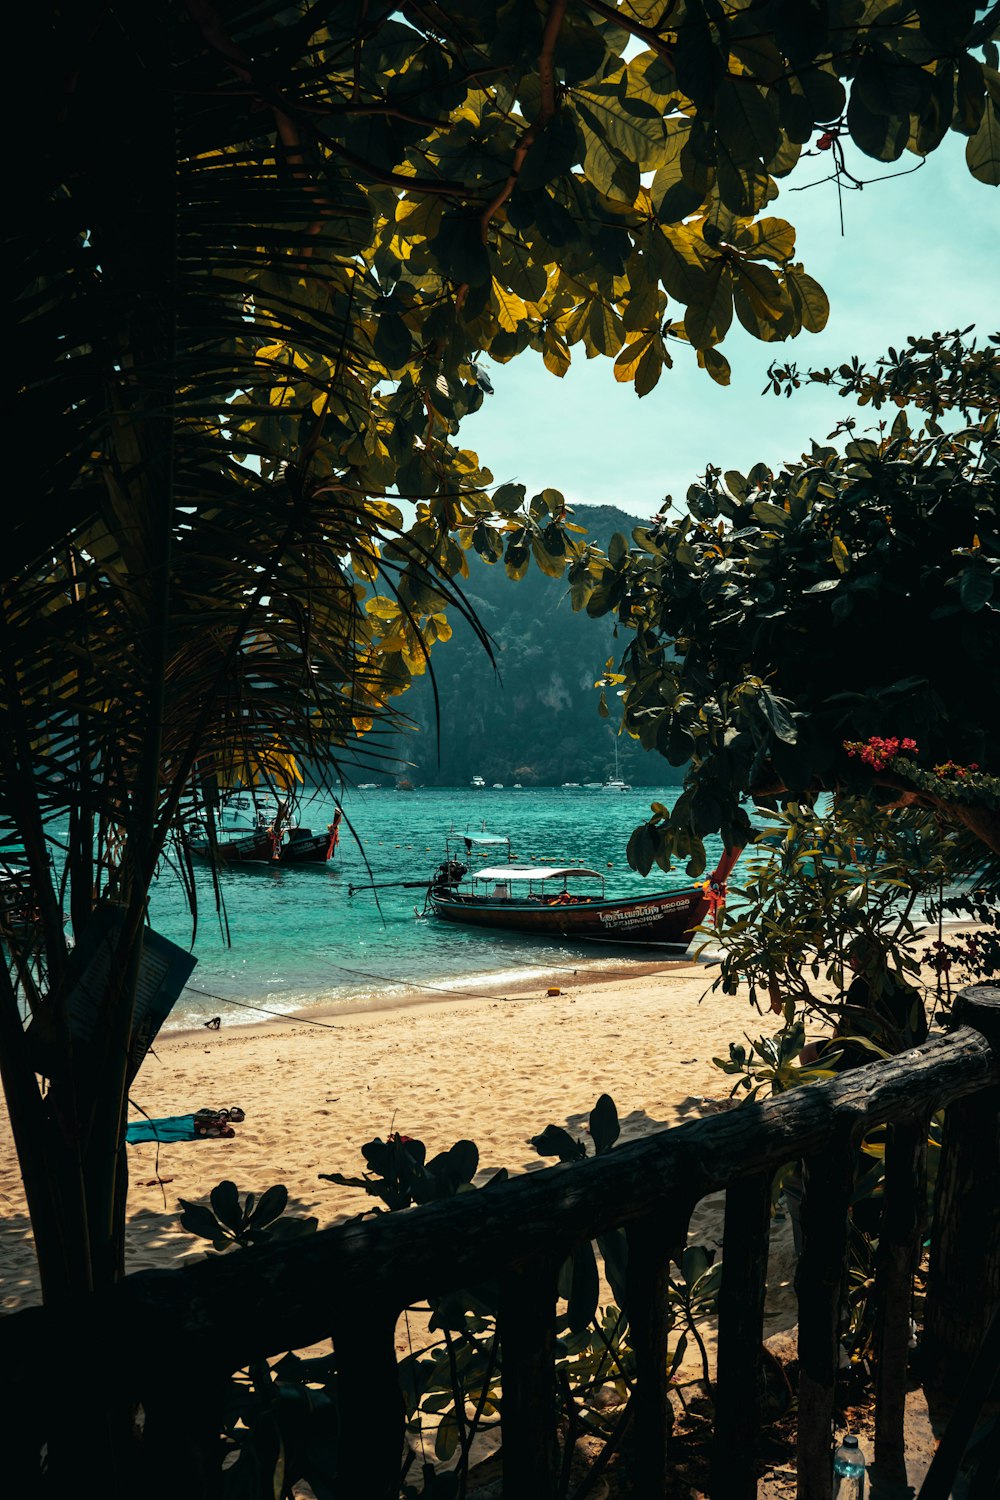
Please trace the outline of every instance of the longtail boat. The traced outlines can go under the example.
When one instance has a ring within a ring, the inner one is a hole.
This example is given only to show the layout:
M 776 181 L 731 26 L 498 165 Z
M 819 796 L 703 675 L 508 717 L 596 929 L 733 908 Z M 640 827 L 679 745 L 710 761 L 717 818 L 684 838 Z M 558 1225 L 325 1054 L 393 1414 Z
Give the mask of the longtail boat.
M 322 833 L 316 833 L 295 823 L 285 803 L 281 803 L 271 812 L 259 807 L 251 813 L 237 804 L 230 803 L 215 820 L 214 841 L 203 824 L 188 835 L 188 846 L 192 855 L 207 859 L 216 858 L 220 864 L 240 864 L 278 866 L 325 863 L 332 858 L 338 844 L 342 811 L 337 807 L 333 820 Z
M 694 928 L 712 920 L 725 899 L 725 882 L 741 850 L 726 851 L 706 881 L 687 888 L 636 897 L 606 897 L 601 873 L 575 866 L 516 863 L 494 864 L 470 871 L 460 860 L 448 856 L 428 884 L 427 906 L 440 919 L 504 931 L 639 946 L 661 946 L 684 949 L 689 945 Z M 599 881 L 601 894 L 578 894 L 569 884 L 578 881 Z M 461 884 L 469 876 L 468 887 Z

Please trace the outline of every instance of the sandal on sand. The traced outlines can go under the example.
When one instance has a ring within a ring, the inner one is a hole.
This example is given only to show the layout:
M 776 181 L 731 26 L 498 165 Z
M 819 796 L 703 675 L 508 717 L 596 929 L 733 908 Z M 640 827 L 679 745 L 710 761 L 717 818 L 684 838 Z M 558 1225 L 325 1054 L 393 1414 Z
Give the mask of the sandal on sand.
M 239 1123 L 245 1120 L 245 1111 L 241 1108 L 237 1106 L 233 1106 L 226 1112 L 230 1121 L 235 1123 Z
M 231 1138 L 235 1136 L 235 1132 L 230 1125 L 223 1120 L 196 1120 L 194 1128 L 196 1135 L 200 1138 Z

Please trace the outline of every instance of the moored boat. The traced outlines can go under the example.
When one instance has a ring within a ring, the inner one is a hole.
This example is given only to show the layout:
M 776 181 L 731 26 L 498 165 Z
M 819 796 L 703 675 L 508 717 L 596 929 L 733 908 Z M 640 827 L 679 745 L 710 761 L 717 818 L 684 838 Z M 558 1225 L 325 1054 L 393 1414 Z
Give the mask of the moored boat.
M 289 827 L 278 851 L 278 862 L 282 864 L 324 863 L 331 859 L 339 842 L 339 830 L 342 817 L 342 810 L 337 807 L 333 820 L 322 833 L 313 833 L 312 829 L 295 825 Z
M 231 801 L 224 804 L 215 818 L 213 840 L 204 822 L 188 835 L 187 844 L 191 854 L 200 858 L 215 859 L 222 864 L 279 865 L 324 863 L 332 858 L 338 843 L 342 811 L 337 807 L 333 820 L 324 832 L 316 833 L 295 821 L 286 803 L 280 802 L 273 808 L 258 806 L 252 811 Z
M 454 858 L 446 858 L 429 885 L 427 901 L 430 910 L 444 920 L 511 932 L 620 944 L 686 949 L 691 940 L 693 929 L 711 919 L 725 899 L 725 881 L 741 851 L 726 852 L 709 878 L 696 886 L 639 897 L 605 897 L 603 876 L 599 872 L 574 866 L 508 863 L 472 870 L 467 888 L 461 884 L 471 872 Z M 601 895 L 579 894 L 570 890 L 570 881 L 600 881 Z

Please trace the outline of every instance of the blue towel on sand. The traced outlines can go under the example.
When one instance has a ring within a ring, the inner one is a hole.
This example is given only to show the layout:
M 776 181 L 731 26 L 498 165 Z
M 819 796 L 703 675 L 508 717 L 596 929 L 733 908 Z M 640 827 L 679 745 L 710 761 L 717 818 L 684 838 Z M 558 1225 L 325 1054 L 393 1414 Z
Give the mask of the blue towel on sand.
M 192 1141 L 199 1138 L 195 1130 L 195 1115 L 186 1115 L 153 1120 L 143 1120 L 128 1124 L 126 1134 L 126 1142 L 130 1144 L 150 1141 L 173 1142 Z

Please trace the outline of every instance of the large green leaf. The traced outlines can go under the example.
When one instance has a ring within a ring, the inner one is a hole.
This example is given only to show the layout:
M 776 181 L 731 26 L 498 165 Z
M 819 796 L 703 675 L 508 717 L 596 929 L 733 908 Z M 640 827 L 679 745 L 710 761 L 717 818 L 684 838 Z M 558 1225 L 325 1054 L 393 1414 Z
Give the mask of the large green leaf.
M 966 147 L 966 160 L 970 171 L 975 178 L 989 185 L 1000 186 L 1000 102 L 991 96 L 987 101 L 978 129 L 968 141 Z
M 626 159 L 643 168 L 656 165 L 666 141 L 666 129 L 661 112 L 643 99 L 630 98 L 623 90 L 628 75 L 611 76 L 595 87 L 574 90 L 574 105 L 590 128 Z
M 669 296 L 686 305 L 709 294 L 708 252 L 702 253 L 690 231 L 684 226 L 665 228 L 652 224 L 647 227 L 647 252 L 651 255 L 663 285 Z
M 704 202 L 712 180 L 711 168 L 695 160 L 689 150 L 690 121 L 668 121 L 668 133 L 663 147 L 662 158 L 652 181 L 650 192 L 656 214 L 662 224 L 677 224 L 698 210 Z
M 685 332 L 696 349 L 704 349 L 721 341 L 729 328 L 733 313 L 733 276 L 727 264 L 720 256 L 710 263 L 706 273 L 704 289 L 698 300 L 690 303 L 684 317 Z
M 821 286 L 805 272 L 801 263 L 792 263 L 784 267 L 785 284 L 797 316 L 803 327 L 814 333 L 821 332 L 826 325 L 830 310 L 829 301 Z
M 576 122 L 570 110 L 560 110 L 539 133 L 528 151 L 520 170 L 518 181 L 521 188 L 529 190 L 541 187 L 566 173 L 579 158 L 581 149 Z
M 763 91 L 749 79 L 728 77 L 722 80 L 716 97 L 715 120 L 721 145 L 735 166 L 750 166 L 758 164 L 766 168 L 777 150 L 780 142 L 780 130 L 776 109 L 772 104 L 769 92 Z
M 884 161 L 897 161 L 906 147 L 909 132 L 909 116 L 904 114 L 878 111 L 872 109 L 863 94 L 856 88 L 852 91 L 848 107 L 847 120 L 852 139 L 869 156 Z

